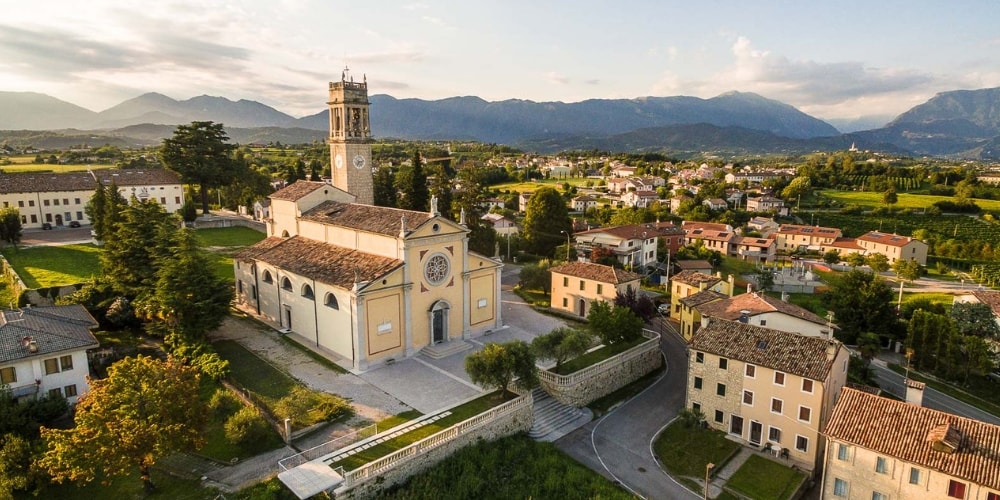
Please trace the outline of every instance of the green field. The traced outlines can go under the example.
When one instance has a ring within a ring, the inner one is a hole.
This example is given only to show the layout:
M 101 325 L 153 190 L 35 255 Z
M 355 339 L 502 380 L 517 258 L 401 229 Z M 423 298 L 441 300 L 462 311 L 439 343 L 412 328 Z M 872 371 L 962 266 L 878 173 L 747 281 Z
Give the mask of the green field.
M 498 184 L 489 187 L 492 189 L 500 192 L 507 191 L 515 191 L 519 193 L 529 192 L 533 192 L 543 187 L 553 187 L 560 191 L 563 184 L 568 183 L 572 186 L 579 187 L 583 187 L 588 180 L 596 182 L 597 180 L 578 177 L 573 178 L 561 179 L 550 179 L 536 180 L 524 182 L 513 182 Z
M 841 205 L 851 204 L 870 208 L 885 207 L 882 193 L 874 192 L 840 191 L 827 189 L 819 191 L 820 196 L 836 201 Z M 897 209 L 921 209 L 932 206 L 937 201 L 953 201 L 954 197 L 903 193 L 897 193 L 898 202 L 892 206 Z M 1000 201 L 992 200 L 974 199 L 973 201 L 985 211 L 995 211 L 1000 210 Z
M 27 287 L 31 289 L 81 283 L 89 280 L 99 273 L 100 266 L 97 247 L 91 244 L 75 245 L 37 247 L 25 249 L 5 248 L 2 253 L 24 282 Z
M 39 164 L 33 163 L 35 155 L 18 155 L 16 156 L 3 157 L 0 164 L 0 169 L 5 173 L 32 172 L 54 172 L 59 173 L 81 171 L 85 171 L 89 169 L 98 169 L 115 168 L 114 164 L 102 164 L 98 163 L 90 164 Z
M 841 228 L 844 237 L 857 237 L 869 231 L 879 231 L 907 236 L 911 236 L 916 229 L 924 229 L 948 238 L 953 238 L 960 241 L 987 241 L 995 244 L 1000 243 L 1000 224 L 989 222 L 980 218 L 962 215 L 946 216 L 931 216 L 919 214 L 903 215 L 853 215 L 834 212 L 815 212 L 808 214 L 798 214 L 806 222 L 821 226 Z
M 761 500 L 783 500 L 791 497 L 798 487 L 807 478 L 804 473 L 781 464 L 753 454 L 727 482 L 726 486 L 750 498 Z

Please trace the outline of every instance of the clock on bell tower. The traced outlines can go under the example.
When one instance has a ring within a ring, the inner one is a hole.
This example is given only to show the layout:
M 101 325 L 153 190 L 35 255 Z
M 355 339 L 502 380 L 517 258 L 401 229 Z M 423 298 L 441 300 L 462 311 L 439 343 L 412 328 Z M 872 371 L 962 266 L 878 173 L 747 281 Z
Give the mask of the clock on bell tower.
M 374 204 L 374 199 L 369 120 L 369 106 L 366 77 L 359 83 L 354 81 L 346 67 L 342 73 L 341 82 L 329 82 L 329 108 L 330 132 L 328 143 L 330 147 L 332 183 L 336 187 L 356 196 L 357 203 Z

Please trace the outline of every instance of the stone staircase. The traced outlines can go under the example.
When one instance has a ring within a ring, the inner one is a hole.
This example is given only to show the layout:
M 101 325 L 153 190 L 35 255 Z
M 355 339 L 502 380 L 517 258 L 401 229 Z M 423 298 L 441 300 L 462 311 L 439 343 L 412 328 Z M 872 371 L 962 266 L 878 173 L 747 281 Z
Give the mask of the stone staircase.
M 555 440 L 590 422 L 593 416 L 592 412 L 587 408 L 577 408 L 558 402 L 540 388 L 535 388 L 532 393 L 534 404 L 534 421 L 528 435 L 537 441 L 550 442 Z
M 473 348 L 472 344 L 463 340 L 454 340 L 437 344 L 429 345 L 420 350 L 421 354 L 433 359 L 441 359 Z

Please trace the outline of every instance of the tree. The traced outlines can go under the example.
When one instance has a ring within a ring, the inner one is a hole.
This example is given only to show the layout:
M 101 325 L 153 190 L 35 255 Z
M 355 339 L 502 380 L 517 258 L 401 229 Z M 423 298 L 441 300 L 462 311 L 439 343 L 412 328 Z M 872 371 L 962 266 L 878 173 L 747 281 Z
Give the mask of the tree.
M 108 205 L 108 195 L 106 187 L 101 183 L 97 183 L 94 193 L 83 209 L 91 222 L 93 235 L 96 240 L 101 241 L 105 241 L 105 216 Z
M 390 207 L 397 208 L 397 192 L 394 183 L 394 178 L 392 169 L 388 166 L 381 166 L 376 169 L 373 180 L 374 198 L 374 204 L 378 206 Z
M 775 281 L 774 276 L 771 271 L 764 269 L 755 269 L 752 275 L 758 289 L 764 292 L 770 291 L 774 287 Z
M 845 261 L 853 270 L 865 264 L 866 261 L 865 256 L 860 253 L 856 252 L 852 252 L 845 257 Z
M 865 256 L 865 263 L 876 273 L 881 273 L 890 270 L 889 260 L 884 254 L 878 253 L 872 253 L 872 254 Z
M 866 333 L 859 336 L 857 341 L 860 354 L 865 363 L 865 366 L 868 367 L 873 359 L 881 352 L 881 344 L 878 335 L 871 333 Z
M 837 333 L 838 339 L 848 344 L 854 344 L 860 334 L 871 332 L 880 335 L 889 335 L 895 330 L 896 316 L 891 304 L 892 292 L 882 278 L 878 275 L 858 270 L 852 270 L 832 280 L 830 290 L 824 294 L 822 300 L 827 309 L 834 312 L 840 329 Z
M 899 293 L 897 306 L 897 310 L 901 309 L 904 286 L 904 282 L 908 281 L 912 282 L 920 277 L 922 273 L 922 269 L 918 262 L 914 260 L 897 259 L 892 266 L 893 271 L 895 272 L 900 283 Z
M 0 209 L 0 239 L 15 246 L 19 243 L 22 237 L 22 226 L 20 213 L 18 207 L 4 207 Z
M 526 264 L 522 266 L 519 275 L 519 283 L 522 288 L 530 290 L 540 290 L 546 295 L 550 294 L 551 286 L 551 274 L 549 270 L 551 266 L 550 261 L 544 259 L 536 264 Z
M 201 445 L 200 430 L 207 413 L 199 396 L 199 376 L 197 370 L 171 358 L 164 361 L 140 355 L 121 360 L 110 367 L 107 379 L 92 380 L 90 391 L 81 398 L 76 408 L 75 427 L 67 430 L 43 428 L 41 434 L 48 448 L 40 462 L 56 482 L 71 481 L 91 482 L 99 470 L 107 477 L 125 475 L 137 467 L 147 492 L 155 488 L 149 477 L 149 468 L 158 458 L 177 451 L 195 449 Z
M 430 194 L 437 198 L 438 208 L 441 214 L 445 217 L 454 220 L 453 206 L 452 181 L 454 174 L 442 165 L 438 164 L 428 169 L 432 176 L 429 188 Z
M 537 358 L 555 360 L 557 370 L 563 362 L 584 354 L 593 345 L 594 339 L 592 335 L 584 331 L 566 327 L 559 327 L 546 334 L 537 336 L 530 345 Z
M 507 393 L 512 381 L 517 377 L 517 386 L 522 389 L 527 389 L 535 385 L 537 381 L 537 374 L 535 364 L 535 357 L 529 344 L 519 340 L 515 340 L 507 343 L 489 343 L 481 350 L 466 357 L 465 368 L 472 382 L 485 387 L 500 389 L 502 393 Z
M 823 254 L 823 261 L 829 265 L 833 265 L 841 261 L 840 253 L 836 249 L 831 249 Z
M 897 193 L 894 185 L 890 185 L 889 189 L 884 192 L 882 199 L 884 204 L 889 207 L 897 203 L 898 199 Z
M 42 481 L 41 475 L 32 464 L 38 449 L 38 442 L 17 434 L 11 433 L 0 435 L 0 499 L 14 499 L 13 491 L 25 491 Z
M 794 200 L 798 199 L 802 196 L 808 196 L 811 192 L 811 182 L 808 176 L 800 176 L 791 180 L 787 186 L 781 191 L 781 197 L 787 200 Z
M 977 302 L 973 303 L 967 302 L 955 302 L 951 308 L 950 316 L 955 323 L 958 333 L 964 336 L 973 336 L 990 340 L 1000 338 L 1000 329 L 993 314 L 991 307 L 987 304 Z
M 601 339 L 605 345 L 609 345 L 622 342 L 628 342 L 641 336 L 643 320 L 626 307 L 619 307 L 603 301 L 593 301 L 588 315 L 589 327 L 592 332 Z
M 203 213 L 209 213 L 208 202 L 208 189 L 221 187 L 236 179 L 237 172 L 234 161 L 229 157 L 234 146 L 226 143 L 229 139 L 221 123 L 214 123 L 210 121 L 196 121 L 188 125 L 178 125 L 171 138 L 164 139 L 160 153 L 161 159 L 168 168 L 180 174 L 184 182 L 199 185 L 202 209 Z
M 627 308 L 644 321 L 649 322 L 656 314 L 656 306 L 653 300 L 647 295 L 629 285 L 624 292 L 618 290 L 614 302 L 615 306 Z
M 552 258 L 555 248 L 561 243 L 565 243 L 568 234 L 572 234 L 572 226 L 568 213 L 567 205 L 556 189 L 546 186 L 535 191 L 528 202 L 522 231 L 527 252 Z
M 133 197 L 132 202 L 121 211 L 121 222 L 106 226 L 106 239 L 100 254 L 101 271 L 114 290 L 130 299 L 135 299 L 146 287 L 150 287 L 156 282 L 156 258 L 164 252 L 163 248 L 170 237 L 170 231 L 176 231 L 179 224 L 176 220 L 164 211 L 161 205 L 151 201 L 142 202 Z
M 395 181 L 399 194 L 398 202 L 399 208 L 418 211 L 427 211 L 429 207 L 429 189 L 427 183 L 427 177 L 423 169 L 422 161 L 419 150 L 415 150 L 410 165 L 402 166 L 396 176 Z

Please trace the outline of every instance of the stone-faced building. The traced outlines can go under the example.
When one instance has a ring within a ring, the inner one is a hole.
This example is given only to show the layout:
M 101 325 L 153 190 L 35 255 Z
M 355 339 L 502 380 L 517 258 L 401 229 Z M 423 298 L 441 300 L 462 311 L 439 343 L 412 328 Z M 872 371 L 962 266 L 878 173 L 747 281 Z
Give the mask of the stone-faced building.
M 605 265 L 586 262 L 570 262 L 550 269 L 551 275 L 551 307 L 584 317 L 589 313 L 592 301 L 602 301 L 613 302 L 618 292 L 624 293 L 629 287 L 639 291 L 641 276 L 635 273 Z
M 373 184 L 369 143 L 359 139 L 368 135 L 366 85 L 345 81 L 331 83 L 331 156 L 345 158 L 335 167 L 334 184 L 299 181 L 271 195 L 271 218 L 266 221 L 268 238 L 234 256 L 238 304 L 243 308 L 292 333 L 294 339 L 347 359 L 356 371 L 391 360 L 411 356 L 425 346 L 476 336 L 501 326 L 500 283 L 501 262 L 468 251 L 468 227 L 441 217 L 433 199 L 429 213 L 359 204 L 353 190 L 370 197 Z M 346 88 L 355 93 L 345 98 L 336 93 Z
M 689 345 L 689 372 L 686 393 L 686 407 L 701 411 L 710 425 L 749 446 L 770 449 L 806 471 L 815 471 L 820 467 L 824 448 L 820 431 L 829 419 L 837 396 L 846 383 L 849 352 L 839 341 L 806 336 L 732 321 L 714 320 L 695 334 Z

